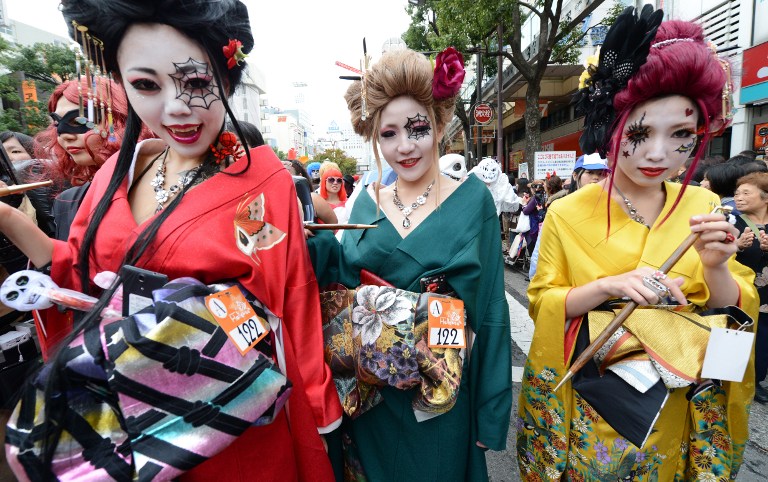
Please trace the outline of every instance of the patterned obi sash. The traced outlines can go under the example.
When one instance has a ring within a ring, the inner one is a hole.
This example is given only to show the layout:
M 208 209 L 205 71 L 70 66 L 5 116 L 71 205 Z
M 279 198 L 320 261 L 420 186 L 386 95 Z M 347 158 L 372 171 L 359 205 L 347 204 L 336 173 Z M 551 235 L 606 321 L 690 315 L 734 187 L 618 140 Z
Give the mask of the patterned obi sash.
M 356 290 L 340 290 L 321 293 L 324 325 L 325 359 L 330 366 L 345 413 L 354 419 L 382 401 L 380 387 L 391 387 L 402 390 L 416 389 L 412 404 L 417 420 L 422 421 L 446 412 L 455 404 L 460 384 L 465 348 L 429 348 L 428 343 L 428 297 L 449 297 L 433 293 L 414 293 L 390 287 L 363 285 Z
M 47 365 L 33 383 L 26 387 L 9 423 L 7 437 L 9 461 L 18 477 L 36 480 L 50 473 L 61 480 L 170 480 L 199 465 L 223 450 L 250 426 L 270 424 L 289 397 L 291 384 L 272 361 L 272 347 L 268 337 L 243 357 L 205 307 L 205 296 L 228 288 L 231 284 L 206 286 L 190 278 L 184 278 L 170 283 L 153 293 L 154 305 L 124 319 L 103 320 L 63 348 L 62 391 L 58 396 L 67 397 L 60 418 L 63 430 L 57 442 L 50 469 L 41 462 L 44 418 L 46 414 L 44 389 L 51 367 Z M 266 307 L 241 288 L 257 315 L 275 327 L 280 322 Z

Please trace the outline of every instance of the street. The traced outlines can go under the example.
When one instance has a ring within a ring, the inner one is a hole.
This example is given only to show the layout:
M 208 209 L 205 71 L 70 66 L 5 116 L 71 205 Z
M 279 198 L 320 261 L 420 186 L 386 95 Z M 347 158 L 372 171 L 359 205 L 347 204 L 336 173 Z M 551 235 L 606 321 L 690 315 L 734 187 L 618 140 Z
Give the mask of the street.
M 518 270 L 505 266 L 505 288 L 510 309 L 512 353 L 513 399 L 512 418 L 516 414 L 521 378 L 526 356 L 529 349 L 533 333 L 533 323 L 528 315 L 526 291 L 528 283 L 524 278 L 524 274 Z M 743 464 L 737 480 L 745 482 L 753 482 L 764 481 L 768 472 L 768 406 L 754 402 L 750 416 L 750 438 L 747 445 Z M 511 482 L 520 480 L 516 458 L 514 422 L 510 419 L 510 430 L 508 435 L 507 450 L 500 452 L 487 452 L 487 458 L 490 480 L 494 482 Z

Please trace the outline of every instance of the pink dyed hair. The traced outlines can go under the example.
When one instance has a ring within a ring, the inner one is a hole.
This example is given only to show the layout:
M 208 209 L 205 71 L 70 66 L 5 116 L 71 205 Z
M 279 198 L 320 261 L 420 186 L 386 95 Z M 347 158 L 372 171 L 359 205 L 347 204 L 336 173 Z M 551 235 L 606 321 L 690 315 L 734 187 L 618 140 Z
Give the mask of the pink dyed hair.
M 622 137 L 627 119 L 634 107 L 645 101 L 672 95 L 680 95 L 691 99 L 699 108 L 699 128 L 703 136 L 697 147 L 694 158 L 683 182 L 683 186 L 672 207 L 662 221 L 666 221 L 679 203 L 711 136 L 712 131 L 720 127 L 723 115 L 722 93 L 727 77 L 715 54 L 705 42 L 702 26 L 691 22 L 673 20 L 662 23 L 658 30 L 646 61 L 629 81 L 626 88 L 615 95 L 613 102 L 617 115 L 608 155 L 612 170 L 608 189 L 612 189 Z M 608 219 L 610 232 L 610 197 L 608 203 Z M 657 48 L 653 45 L 670 40 Z
M 89 146 L 94 144 L 90 137 L 99 135 L 92 132 L 86 133 L 86 148 L 94 161 L 96 165 L 88 166 L 81 166 L 75 163 L 67 152 L 59 145 L 56 127 L 52 124 L 35 136 L 36 143 L 35 156 L 40 159 L 51 159 L 53 162 L 43 164 L 44 170 L 41 177 L 59 182 L 65 181 L 73 185 L 81 185 L 91 180 L 102 164 L 115 153 L 119 151 L 123 136 L 127 116 L 128 104 L 126 95 L 122 87 L 117 83 L 111 81 L 112 111 L 116 139 L 115 143 L 99 139 L 97 143 L 98 147 L 92 150 Z M 79 99 L 76 80 L 71 80 L 57 86 L 49 98 L 48 105 L 49 112 L 55 112 L 58 101 L 63 97 L 75 104 L 79 104 Z M 104 80 L 99 78 L 99 89 L 100 95 L 105 87 Z M 141 138 L 151 137 L 151 133 L 144 128 Z M 84 82 L 82 88 L 83 93 L 88 92 Z

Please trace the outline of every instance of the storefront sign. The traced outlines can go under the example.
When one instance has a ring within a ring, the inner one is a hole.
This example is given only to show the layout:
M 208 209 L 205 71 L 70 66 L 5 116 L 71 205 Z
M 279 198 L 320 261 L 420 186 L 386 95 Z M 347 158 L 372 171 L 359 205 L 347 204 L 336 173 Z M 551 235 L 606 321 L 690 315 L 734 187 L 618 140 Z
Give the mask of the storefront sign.
M 568 178 L 572 172 L 576 157 L 576 151 L 540 151 L 535 152 L 534 163 L 534 179 L 545 179 L 547 173 L 556 173 L 562 179 Z
M 766 147 L 768 147 L 768 123 L 763 123 L 755 125 L 754 129 L 754 133 L 753 150 L 759 154 L 757 155 L 766 155 Z
M 743 105 L 763 100 L 768 98 L 768 42 L 766 42 L 746 50 L 743 53 L 743 70 L 741 86 L 740 101 Z

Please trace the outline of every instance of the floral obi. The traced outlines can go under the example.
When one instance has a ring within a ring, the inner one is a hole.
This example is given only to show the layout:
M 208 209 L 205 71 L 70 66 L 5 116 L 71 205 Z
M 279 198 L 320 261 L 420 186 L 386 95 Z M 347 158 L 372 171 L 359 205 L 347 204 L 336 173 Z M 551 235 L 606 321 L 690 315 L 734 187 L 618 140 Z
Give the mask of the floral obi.
M 452 300 L 448 296 L 432 293 L 415 293 L 390 287 L 363 285 L 356 290 L 327 291 L 321 294 L 324 324 L 325 358 L 330 367 L 345 413 L 351 417 L 356 418 L 383 400 L 380 387 L 391 387 L 402 390 L 415 389 L 412 405 L 417 419 L 422 421 L 446 412 L 455 404 L 461 380 L 465 348 L 429 348 L 428 304 L 435 299 Z M 462 317 L 460 324 L 463 331 L 465 324 Z
M 63 348 L 55 397 L 66 397 L 66 401 L 56 406 L 62 431 L 56 443 L 51 466 L 43 463 L 44 420 L 47 415 L 44 392 L 48 376 L 54 367 L 48 363 L 33 382 L 25 387 L 7 428 L 7 456 L 14 471 L 21 480 L 53 477 L 63 480 L 171 480 L 192 469 L 223 450 L 251 426 L 269 424 L 286 402 L 292 385 L 273 362 L 271 341 L 268 336 L 243 356 L 206 308 L 204 297 L 230 287 L 232 283 L 207 286 L 191 278 L 181 278 L 153 292 L 154 304 L 124 319 L 105 319 L 88 329 Z M 279 321 L 267 308 L 241 288 L 256 315 L 274 327 Z

